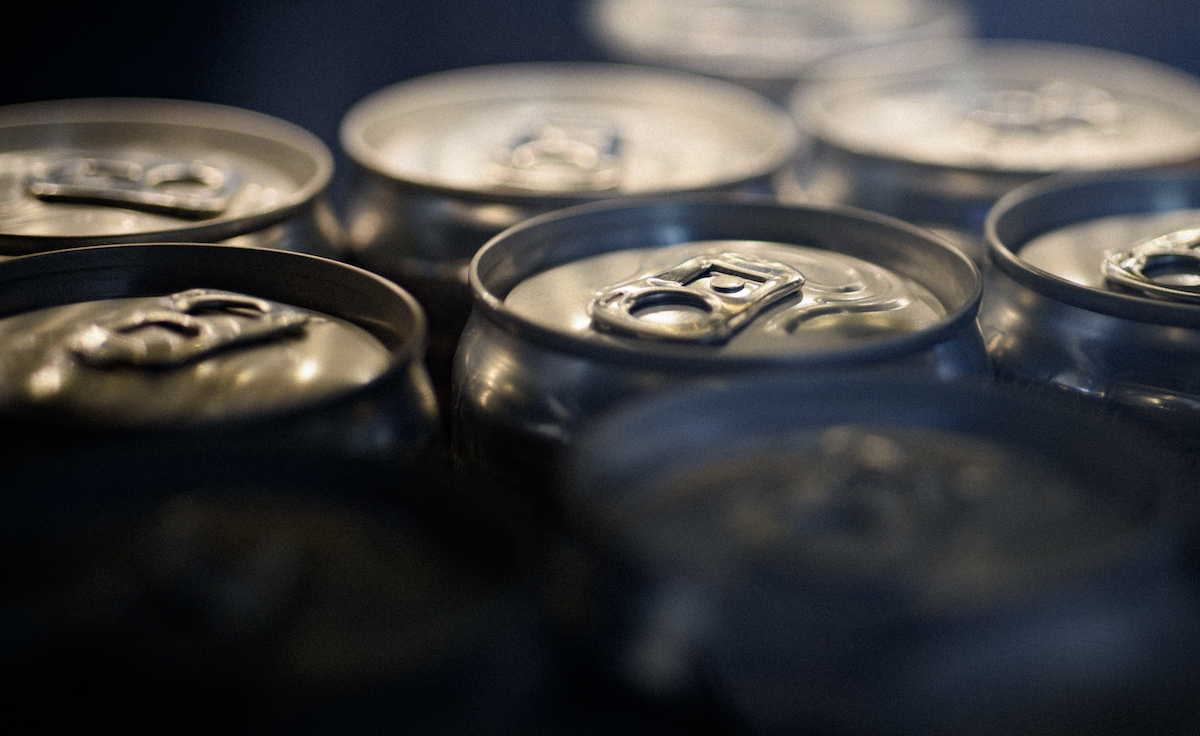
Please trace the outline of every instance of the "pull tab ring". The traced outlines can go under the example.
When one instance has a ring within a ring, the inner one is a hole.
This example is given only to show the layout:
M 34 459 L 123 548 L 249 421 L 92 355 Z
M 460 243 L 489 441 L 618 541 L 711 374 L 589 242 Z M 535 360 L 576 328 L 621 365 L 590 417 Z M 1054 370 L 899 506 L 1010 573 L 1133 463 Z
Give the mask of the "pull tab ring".
M 649 339 L 707 344 L 723 344 L 748 325 L 762 311 L 784 298 L 800 292 L 805 277 L 791 266 L 732 253 L 723 253 L 715 256 L 699 256 L 656 274 L 615 285 L 596 294 L 589 305 L 588 312 L 596 329 Z
M 1139 244 L 1129 251 L 1112 254 L 1103 261 L 1101 268 L 1106 283 L 1116 288 L 1133 291 L 1154 298 L 1191 303 L 1200 303 L 1200 228 L 1189 228 L 1176 231 Z

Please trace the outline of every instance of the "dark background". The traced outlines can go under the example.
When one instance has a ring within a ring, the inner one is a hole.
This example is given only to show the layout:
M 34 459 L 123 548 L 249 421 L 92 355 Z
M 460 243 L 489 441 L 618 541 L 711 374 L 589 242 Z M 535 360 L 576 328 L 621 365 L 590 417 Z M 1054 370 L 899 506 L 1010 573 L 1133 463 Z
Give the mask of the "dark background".
M 581 24 L 580 0 L 210 0 L 206 2 L 68 4 L 41 3 L 10 16 L 2 52 L 5 72 L 0 85 L 0 104 L 48 99 L 101 96 L 148 96 L 216 102 L 272 114 L 300 125 L 321 137 L 339 158 L 333 196 L 336 202 L 344 167 L 336 134 L 341 117 L 355 101 L 382 87 L 421 74 L 470 65 L 517 61 L 605 60 L 604 51 L 588 37 Z M 1152 58 L 1200 75 L 1200 2 L 1190 0 L 963 0 L 975 14 L 978 36 L 1054 40 L 1114 49 Z

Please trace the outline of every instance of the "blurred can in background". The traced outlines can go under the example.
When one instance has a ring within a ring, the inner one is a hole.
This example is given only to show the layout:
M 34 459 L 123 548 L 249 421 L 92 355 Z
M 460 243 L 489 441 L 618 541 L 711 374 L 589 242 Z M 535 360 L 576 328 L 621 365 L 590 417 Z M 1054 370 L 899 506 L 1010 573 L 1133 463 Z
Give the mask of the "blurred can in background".
M 939 238 L 891 218 L 847 208 L 788 207 L 767 202 L 734 202 L 673 197 L 590 204 L 544 215 L 507 230 L 480 250 L 470 265 L 475 304 L 455 361 L 451 448 L 458 463 L 520 492 L 553 495 L 553 479 L 560 456 L 583 424 L 619 404 L 686 381 L 720 380 L 755 368 L 795 374 L 833 365 L 847 370 L 880 365 L 946 380 L 982 379 L 989 371 L 975 319 L 981 280 L 975 265 Z
M 943 232 L 982 266 L 986 261 L 982 224 L 989 208 L 1010 189 L 1042 176 L 1069 171 L 1102 171 L 1194 164 L 1200 156 L 1200 79 L 1156 62 L 1108 50 L 1037 41 L 960 39 L 879 47 L 831 59 L 795 90 L 790 105 L 811 145 L 779 187 L 784 201 L 840 202 L 878 211 Z
M 973 33 L 974 21 L 966 5 L 954 0 L 850 0 L 846 2 L 825 2 L 821 0 L 739 0 L 720 2 L 713 0 L 593 0 L 583 5 L 585 30 L 615 59 L 698 72 L 736 82 L 782 103 L 798 79 L 804 78 L 810 66 L 827 57 L 856 49 L 905 40 L 966 37 Z
M 529 217 L 573 204 L 632 195 L 711 191 L 770 193 L 771 177 L 790 162 L 799 142 L 787 111 L 737 86 L 680 72 L 610 64 L 549 62 L 478 67 L 433 74 L 387 87 L 358 102 L 343 118 L 340 136 L 355 176 L 345 203 L 350 260 L 397 282 L 424 304 L 431 324 L 430 367 L 438 393 L 448 402 L 450 364 L 472 302 L 466 272 L 472 255 L 492 236 Z
M 333 256 L 340 250 L 341 229 L 326 196 L 334 168 L 332 153 L 318 137 L 286 121 L 247 110 L 201 102 L 152 99 L 98 98 L 27 103 L 0 108 L 0 257 L 106 243 L 163 242 L 219 242 Z
M 1064 175 L 1021 186 L 999 201 L 988 218 L 987 229 L 993 267 L 988 275 L 979 320 L 999 380 L 1034 387 L 1146 420 L 1192 452 L 1200 451 L 1200 374 L 1195 370 L 1200 353 L 1200 173 L 1144 171 L 1118 174 Z
M 887 375 L 851 376 L 828 373 L 808 376 L 747 375 L 718 386 L 695 384 L 622 406 L 585 429 L 569 452 L 562 483 L 570 518 L 604 571 L 594 595 L 597 643 L 621 674 L 648 692 L 674 694 L 687 687 L 722 704 L 751 734 L 835 733 L 868 736 L 980 734 L 1188 734 L 1199 724 L 1200 598 L 1187 545 L 1196 527 L 1194 485 L 1156 438 L 1110 417 L 1070 409 L 1040 396 L 992 386 Z

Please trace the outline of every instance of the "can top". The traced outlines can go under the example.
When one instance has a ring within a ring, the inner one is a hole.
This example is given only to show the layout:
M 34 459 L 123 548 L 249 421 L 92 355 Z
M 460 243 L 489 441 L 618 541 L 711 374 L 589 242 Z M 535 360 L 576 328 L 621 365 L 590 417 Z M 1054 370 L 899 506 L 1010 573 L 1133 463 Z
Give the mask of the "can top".
M 173 100 L 104 98 L 27 103 L 0 108 L 0 253 L 12 255 L 41 251 L 53 245 L 164 240 L 176 237 L 193 242 L 211 242 L 250 232 L 280 221 L 324 192 L 333 174 L 332 154 L 319 138 L 283 120 L 247 110 L 206 103 Z
M 342 147 L 355 162 L 386 177 L 411 184 L 498 199 L 595 198 L 644 193 L 720 188 L 770 175 L 783 166 L 797 147 L 798 136 L 787 112 L 763 98 L 734 85 L 681 72 L 611 64 L 553 62 L 487 66 L 436 73 L 381 89 L 354 105 L 342 119 Z
M 1200 80 L 1163 64 L 1118 52 L 1073 45 L 1034 41 L 959 39 L 894 45 L 846 55 L 822 65 L 811 83 L 798 85 L 790 103 L 805 132 L 830 146 L 864 156 L 941 168 L 1008 173 L 1039 174 L 1077 170 L 1107 170 L 1183 162 L 1200 157 Z
M 586 22 L 593 35 L 622 58 L 692 70 L 730 78 L 795 80 L 814 61 L 854 48 L 907 38 L 954 37 L 967 34 L 971 23 L 962 5 L 951 0 L 853 0 L 835 3 L 808 0 L 593 0 L 587 8 Z
M 111 428 L 157 428 L 209 426 L 310 411 L 363 393 L 421 358 L 425 325 L 416 302 L 399 288 L 367 272 L 324 259 L 281 251 L 200 244 L 97 245 L 0 261 L 0 282 L 6 287 L 0 308 L 0 410 L 8 417 L 61 426 Z M 310 292 L 322 289 L 339 296 L 314 297 Z
M 1195 172 L 1133 171 L 1120 173 L 1062 174 L 1039 180 L 1013 190 L 993 206 L 986 224 L 990 253 L 997 268 L 1028 287 L 1051 298 L 1092 311 L 1144 322 L 1200 328 L 1200 174 Z
M 1036 399 L 995 392 L 976 384 L 953 384 L 895 376 L 840 376 L 818 373 L 804 376 L 738 376 L 719 386 L 690 386 L 618 409 L 584 432 L 575 444 L 564 477 L 571 508 L 613 544 L 624 545 L 641 562 L 740 586 L 752 570 L 775 569 L 788 578 L 833 578 L 904 591 L 914 609 L 939 611 L 985 607 L 1143 555 L 1144 562 L 1156 559 L 1153 551 L 1179 541 L 1172 510 L 1187 502 L 1162 449 L 1147 436 Z
M 977 306 L 979 276 L 973 265 L 948 245 L 898 221 L 849 210 L 790 208 L 768 204 L 627 200 L 612 206 L 584 205 L 537 218 L 496 237 L 477 254 L 470 271 L 477 301 L 497 318 L 587 353 L 629 359 L 633 356 L 737 362 L 826 359 L 888 354 L 890 350 L 912 349 L 914 342 L 940 338 Z

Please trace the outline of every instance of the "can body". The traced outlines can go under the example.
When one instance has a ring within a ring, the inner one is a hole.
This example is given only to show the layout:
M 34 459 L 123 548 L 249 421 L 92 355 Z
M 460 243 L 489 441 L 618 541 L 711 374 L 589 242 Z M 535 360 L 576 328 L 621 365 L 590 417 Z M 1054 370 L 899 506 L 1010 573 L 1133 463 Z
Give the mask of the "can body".
M 325 195 L 333 172 L 332 152 L 315 136 L 289 122 L 247 110 L 198 102 L 149 99 L 102 98 L 28 103 L 0 108 L 0 173 L 3 189 L 0 207 L 0 257 L 97 244 L 147 242 L 222 242 L 333 256 L 340 250 L 341 229 Z
M 994 265 L 985 289 L 980 324 L 998 377 L 1074 397 L 1091 404 L 1139 416 L 1173 434 L 1177 441 L 1192 445 L 1200 403 L 1200 385 L 1194 366 L 1200 346 L 1200 307 L 1191 299 L 1154 286 L 1186 283 L 1196 268 L 1186 235 L 1194 230 L 1200 210 L 1200 179 L 1189 173 L 1138 172 L 1125 175 L 1059 177 L 1022 187 L 1000 201 L 989 217 L 988 231 Z M 1120 266 L 1122 256 L 1142 259 L 1140 268 L 1113 272 L 1111 264 Z M 1140 275 L 1143 290 L 1122 284 L 1121 273 Z
M 700 191 L 769 192 L 771 176 L 787 164 L 798 143 L 793 124 L 783 109 L 736 86 L 684 73 L 612 64 L 532 63 L 478 67 L 433 74 L 384 88 L 357 103 L 342 119 L 341 146 L 352 161 L 354 180 L 347 198 L 348 260 L 385 275 L 413 293 L 426 308 L 431 324 L 430 367 L 440 394 L 448 395 L 450 361 L 472 302 L 466 274 L 470 258 L 490 237 L 529 217 L 573 204 L 632 195 Z
M 89 457 L 101 468 L 109 457 L 126 459 L 113 472 L 136 472 L 137 458 L 153 463 L 163 454 L 200 468 L 253 457 L 306 456 L 310 461 L 359 462 L 365 475 L 384 468 L 418 467 L 440 461 L 437 409 L 422 361 L 424 319 L 413 297 L 374 274 L 321 257 L 257 248 L 200 244 L 133 244 L 75 248 L 0 261 L 0 279 L 5 284 L 0 327 L 6 347 L 0 369 L 0 419 L 13 439 L 3 447 L 6 475 L 32 482 L 49 466 L 72 457 Z M 30 503 L 29 523 L 54 514 L 54 494 L 47 493 L 43 503 Z M 78 499 L 79 510 L 104 501 L 68 484 L 58 490 Z M 34 500 L 17 495 L 7 499 L 17 507 Z M 15 513 L 8 520 L 20 524 L 26 515 Z
M 635 0 L 593 0 L 584 7 L 588 31 L 614 58 L 708 74 L 736 82 L 781 102 L 812 66 L 824 58 L 862 48 L 906 40 L 969 36 L 974 23 L 965 5 L 937 0 L 905 0 L 899 3 L 862 0 L 834 4 L 802 0 L 741 0 L 732 4 L 700 0 L 639 2 Z
M 940 240 L 892 219 L 852 210 L 783 207 L 777 204 L 652 199 L 592 205 L 535 218 L 497 237 L 476 255 L 471 273 L 476 302 L 455 360 L 452 449 L 462 463 L 532 491 L 550 488 L 557 459 L 581 425 L 614 406 L 680 382 L 721 379 L 756 367 L 797 374 L 823 366 L 888 366 L 950 380 L 985 375 L 988 368 L 974 321 L 980 276 L 972 264 Z M 936 305 L 919 327 L 909 323 L 909 310 Z M 737 283 L 756 284 L 752 299 L 742 299 Z M 908 296 L 909 288 L 922 291 L 927 302 Z
M 1160 443 L 1134 426 L 1064 408 L 1037 396 L 984 385 L 828 374 L 816 377 L 746 376 L 721 386 L 690 386 L 622 407 L 583 432 L 566 465 L 571 518 L 610 565 L 615 560 L 651 582 L 633 599 L 629 585 L 611 587 L 606 608 L 627 618 L 604 645 L 624 663 L 691 663 L 691 673 L 753 733 L 955 734 L 1187 732 L 1196 727 L 1195 625 L 1200 607 L 1185 548 L 1195 509 L 1191 486 Z
M 829 61 L 810 83 L 796 86 L 790 106 L 813 145 L 781 186 L 788 201 L 837 201 L 878 211 L 951 234 L 978 263 L 986 262 L 982 224 L 989 208 L 1008 191 L 1041 176 L 1070 171 L 1105 171 L 1191 164 L 1200 154 L 1200 138 L 1195 133 L 1200 115 L 1200 79 L 1158 63 L 1105 50 L 1054 43 L 1001 40 L 954 40 L 945 42 L 898 44 Z

